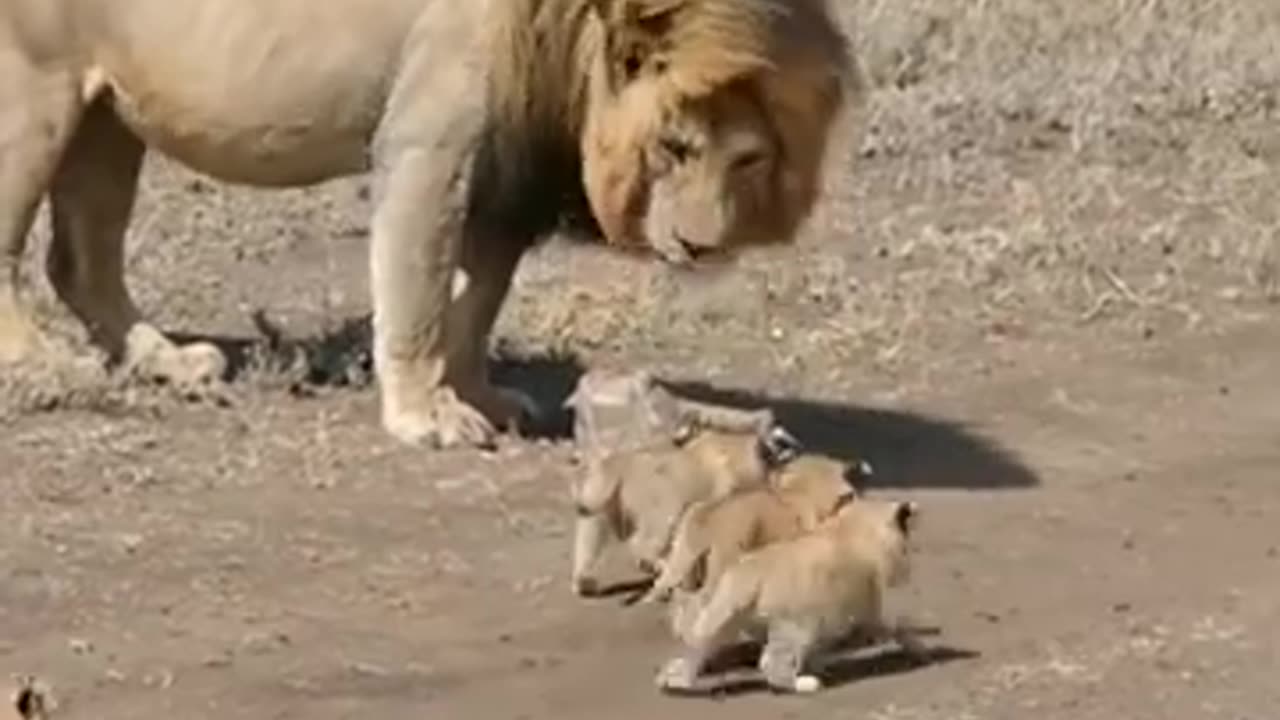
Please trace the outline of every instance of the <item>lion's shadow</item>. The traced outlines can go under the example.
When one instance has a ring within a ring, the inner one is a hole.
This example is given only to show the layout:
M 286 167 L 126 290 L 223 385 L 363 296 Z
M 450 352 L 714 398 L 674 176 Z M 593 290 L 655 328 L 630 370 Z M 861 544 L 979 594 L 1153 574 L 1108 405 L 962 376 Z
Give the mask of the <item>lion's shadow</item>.
M 742 389 L 717 388 L 703 382 L 663 382 L 673 393 L 696 400 L 736 407 L 770 407 L 777 418 L 808 450 L 845 461 L 867 460 L 873 468 L 872 486 L 881 487 L 1000 489 L 1035 487 L 1040 479 L 1014 452 L 964 423 L 906 411 L 888 410 L 800 398 L 781 398 Z
M 874 469 L 874 487 L 1001 489 L 1034 487 L 1039 484 L 1039 477 L 1010 450 L 962 423 L 911 412 L 877 409 L 803 398 L 776 397 L 751 390 L 717 387 L 704 382 L 661 380 L 672 393 L 696 400 L 743 408 L 770 407 L 780 422 L 810 451 L 845 461 L 868 460 Z M 228 379 L 234 380 L 251 367 L 300 366 L 300 385 L 366 384 L 373 373 L 368 350 L 368 317 L 351 320 L 332 331 L 313 338 L 289 341 L 217 337 L 175 337 L 184 341 L 202 339 L 219 345 L 229 358 Z M 535 438 L 567 439 L 572 436 L 573 414 L 564 404 L 585 368 L 573 357 L 516 357 L 508 354 L 495 360 L 491 369 L 496 382 L 515 387 L 530 395 L 545 412 L 537 425 L 525 431 Z

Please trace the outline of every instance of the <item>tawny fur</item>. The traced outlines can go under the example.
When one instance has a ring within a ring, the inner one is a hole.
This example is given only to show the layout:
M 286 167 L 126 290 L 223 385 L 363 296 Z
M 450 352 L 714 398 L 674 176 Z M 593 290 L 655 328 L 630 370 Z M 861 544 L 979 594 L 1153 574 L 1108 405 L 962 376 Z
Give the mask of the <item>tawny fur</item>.
M 667 389 L 651 374 L 642 370 L 627 370 L 599 367 L 585 371 L 563 406 L 574 412 L 574 440 L 584 454 L 612 453 L 669 440 L 679 441 L 681 435 L 702 428 L 711 428 L 727 432 L 754 432 L 764 436 L 780 429 L 772 412 L 766 408 L 748 410 L 702 403 L 678 396 Z
M 797 457 L 778 469 L 767 485 L 734 492 L 721 498 L 702 501 L 691 506 L 683 515 L 676 529 L 669 554 L 664 560 L 662 571 L 645 597 L 646 602 L 666 601 L 676 589 L 688 592 L 713 588 L 724 570 L 744 553 L 772 543 L 793 538 L 811 530 L 845 504 L 856 500 L 862 463 L 847 464 L 822 456 L 808 454 Z M 682 603 L 702 598 L 681 598 Z
M 604 549 L 613 542 L 625 542 L 638 565 L 651 572 L 657 571 L 667 551 L 675 525 L 687 507 L 704 499 L 722 497 L 741 488 L 761 486 L 766 482 L 772 466 L 765 440 L 756 432 L 727 432 L 708 428 L 700 430 L 683 443 L 659 442 L 647 447 L 620 451 L 604 456 L 589 456 L 586 470 L 574 490 L 576 518 L 571 577 L 573 592 L 582 595 L 594 594 L 599 588 L 593 573 Z
M 226 370 L 226 360 L 212 344 L 177 345 L 144 319 L 125 285 L 123 250 L 144 154 L 153 149 L 213 178 L 263 187 L 296 187 L 372 170 L 374 187 L 369 266 L 373 311 L 373 352 L 384 428 L 403 441 L 444 446 L 490 444 L 496 432 L 537 410 L 524 396 L 491 386 L 486 367 L 487 340 L 522 254 L 569 219 L 614 246 L 646 251 L 674 264 L 729 256 L 748 246 L 791 242 L 817 197 L 827 147 L 841 110 L 862 95 L 852 54 L 823 0 L 264 0 L 245 2 L 210 0 L 4 0 L 0 10 L 0 361 L 20 360 L 49 348 L 18 291 L 18 270 L 37 205 L 48 196 L 53 226 L 47 273 L 56 292 L 108 356 L 135 372 L 184 384 L 214 381 Z
M 894 639 L 911 655 L 922 656 L 924 648 L 909 630 L 886 621 L 882 612 L 885 590 L 906 582 L 910 573 L 910 535 L 919 517 L 916 504 L 862 498 L 845 506 L 810 532 L 745 553 L 720 576 L 704 605 L 695 614 L 684 638 L 685 652 L 665 664 L 656 681 L 667 690 L 692 690 L 707 661 L 726 644 L 745 632 L 766 637 L 759 664 L 768 686 L 783 692 L 810 692 L 821 688 L 821 680 L 809 671 L 816 654 L 828 643 L 846 636 L 854 628 L 864 629 L 874 639 Z

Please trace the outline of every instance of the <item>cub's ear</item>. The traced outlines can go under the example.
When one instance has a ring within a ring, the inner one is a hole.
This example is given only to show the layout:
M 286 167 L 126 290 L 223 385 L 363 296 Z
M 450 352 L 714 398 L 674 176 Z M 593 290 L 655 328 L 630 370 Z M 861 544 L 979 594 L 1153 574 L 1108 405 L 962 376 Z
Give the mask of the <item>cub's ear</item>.
M 667 64 L 664 59 L 668 36 L 679 12 L 690 0 L 589 0 L 594 11 L 606 29 L 606 45 L 611 72 L 615 85 L 625 84 L 648 72 L 661 73 Z
M 788 464 L 802 452 L 803 448 L 799 441 L 782 426 L 775 424 L 769 428 L 758 444 L 758 449 L 761 457 L 767 466 L 778 467 Z
M 899 531 L 906 535 L 919 523 L 919 508 L 916 502 L 908 501 L 898 503 L 897 507 L 894 514 L 894 522 Z
M 689 443 L 701 430 L 701 424 L 693 418 L 682 418 L 676 425 L 671 436 L 671 440 L 676 447 L 682 447 Z
M 847 464 L 844 469 L 843 478 L 848 484 L 858 490 L 863 490 L 866 481 L 874 475 L 874 471 L 872 465 L 865 460 L 860 460 Z

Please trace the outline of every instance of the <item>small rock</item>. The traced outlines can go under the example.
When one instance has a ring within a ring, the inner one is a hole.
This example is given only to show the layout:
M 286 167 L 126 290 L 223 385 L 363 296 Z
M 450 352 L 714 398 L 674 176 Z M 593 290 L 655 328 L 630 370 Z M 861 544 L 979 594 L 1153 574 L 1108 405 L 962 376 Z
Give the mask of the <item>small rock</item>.
M 93 653 L 94 649 L 94 645 L 90 640 L 79 638 L 71 638 L 68 643 L 72 652 L 78 655 L 87 655 Z
M 1113 612 L 1120 613 L 1127 613 L 1132 609 L 1132 605 L 1128 602 L 1120 602 L 1114 604 L 1111 608 Z
M 232 652 L 223 650 L 221 653 L 207 657 L 202 662 L 203 667 L 216 668 L 227 667 L 231 665 L 233 660 Z
M 241 643 L 241 649 L 247 653 L 255 655 L 261 655 L 273 652 L 291 644 L 291 640 L 287 634 L 281 631 L 274 632 L 252 633 L 244 637 Z
M 172 686 L 175 680 L 175 675 L 171 670 L 163 668 L 154 672 L 146 674 L 142 679 L 142 683 L 145 687 L 166 690 Z
M 143 536 L 135 533 L 127 533 L 120 536 L 119 540 L 121 547 L 126 554 L 132 555 L 136 553 L 143 541 Z

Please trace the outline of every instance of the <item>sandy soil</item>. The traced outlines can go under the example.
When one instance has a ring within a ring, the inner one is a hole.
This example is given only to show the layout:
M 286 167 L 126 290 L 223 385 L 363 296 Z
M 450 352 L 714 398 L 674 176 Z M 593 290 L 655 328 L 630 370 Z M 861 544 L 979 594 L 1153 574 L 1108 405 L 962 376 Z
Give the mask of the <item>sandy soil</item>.
M 936 631 L 937 661 L 919 668 L 880 648 L 844 654 L 827 671 L 834 688 L 813 698 L 785 698 L 754 690 L 710 699 L 664 697 L 652 687 L 653 672 L 674 648 L 654 610 L 570 596 L 567 578 L 573 450 L 561 423 L 542 438 L 505 441 L 495 454 L 403 448 L 380 431 L 365 350 L 367 205 L 361 178 L 278 194 L 224 187 L 152 158 L 130 241 L 130 280 L 142 305 L 173 332 L 216 337 L 238 353 L 238 371 L 222 402 L 192 401 L 106 376 L 90 361 L 8 370 L 0 382 L 0 454 L 8 489 L 0 498 L 0 670 L 39 675 L 67 718 L 672 718 L 868 717 L 879 720 L 1272 718 L 1280 711 L 1280 477 L 1280 239 L 1277 100 L 1280 18 L 1268 0 L 1128 2 L 1087 10 L 1064 0 L 993 0 L 964 10 L 949 2 L 841 3 L 877 82 L 868 135 L 836 165 L 830 195 L 795 253 L 756 256 L 717 276 L 695 279 L 559 242 L 529 256 L 499 327 L 500 374 L 550 402 L 564 397 L 582 365 L 609 362 L 651 367 L 690 394 L 748 405 L 770 404 L 805 443 L 829 455 L 867 455 L 879 473 L 874 495 L 915 498 L 925 508 L 916 580 L 893 602 Z M 249 316 L 260 308 L 301 344 L 295 363 L 264 345 Z M 30 272 L 50 326 L 82 345 L 76 325 L 51 301 L 34 252 Z M 609 570 L 620 580 L 631 572 L 621 558 Z

